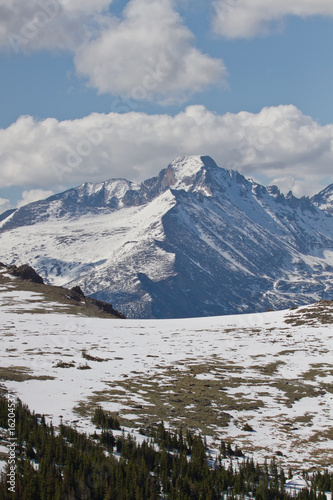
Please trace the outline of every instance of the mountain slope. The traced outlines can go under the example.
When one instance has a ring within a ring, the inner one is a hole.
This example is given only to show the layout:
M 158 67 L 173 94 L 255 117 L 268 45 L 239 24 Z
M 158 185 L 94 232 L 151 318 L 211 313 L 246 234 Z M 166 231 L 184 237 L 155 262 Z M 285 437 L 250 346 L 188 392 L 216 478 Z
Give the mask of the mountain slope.
M 1 260 L 8 262 L 28 262 L 50 283 L 69 286 L 80 285 L 85 293 L 106 301 L 110 301 L 128 317 L 157 318 L 219 315 L 231 313 L 261 311 L 271 308 L 281 308 L 308 303 L 326 297 L 333 298 L 333 218 L 307 198 L 297 199 L 290 192 L 285 198 L 275 186 L 266 188 L 246 179 L 238 173 L 219 168 L 210 157 L 183 157 L 174 161 L 155 178 L 149 179 L 140 185 L 123 180 L 113 180 L 98 184 L 85 184 L 45 200 L 22 207 L 0 223 Z
M 313 197 L 312 198 L 311 200 L 313 204 L 323 210 L 332 215 L 333 215 L 333 184 L 331 184 L 324 189 L 319 193 Z

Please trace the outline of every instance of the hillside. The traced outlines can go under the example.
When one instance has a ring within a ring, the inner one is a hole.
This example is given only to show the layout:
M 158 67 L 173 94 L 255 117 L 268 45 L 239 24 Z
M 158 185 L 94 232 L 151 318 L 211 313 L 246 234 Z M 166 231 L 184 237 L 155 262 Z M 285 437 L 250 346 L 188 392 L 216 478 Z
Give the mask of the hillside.
M 5 388 L 15 392 L 35 412 L 42 413 L 57 426 L 62 418 L 79 429 L 94 431 L 90 420 L 98 404 L 105 410 L 117 413 L 121 424 L 139 436 L 139 429 L 147 429 L 162 420 L 170 427 L 182 426 L 207 434 L 211 448 L 217 447 L 221 439 L 230 440 L 246 453 L 263 463 L 264 459 L 275 457 L 281 464 L 307 470 L 314 466 L 327 467 L 332 466 L 332 424 L 333 382 L 332 360 L 333 340 L 332 334 L 333 306 L 330 300 L 292 310 L 259 314 L 172 320 L 128 320 L 87 317 L 72 310 L 54 297 L 44 297 L 40 291 L 17 288 L 17 281 L 2 268 L 0 292 L 0 333 L 2 349 L 0 355 L 0 377 Z
M 17 297 L 16 293 L 27 292 L 33 294 L 34 299 L 30 301 L 34 306 L 31 312 L 40 312 L 44 313 L 50 309 L 49 304 L 53 305 L 51 311 L 56 311 L 81 316 L 107 318 L 125 318 L 123 314 L 113 308 L 111 304 L 84 296 L 83 292 L 78 287 L 70 289 L 44 284 L 42 278 L 30 266 L 24 265 L 18 267 L 14 265 L 8 266 L 0 262 L 0 285 L 5 289 L 9 289 L 10 293 L 6 298 L 5 304 L 1 302 L 1 307 L 10 303 L 11 294 L 13 298 L 13 307 Z
M 179 157 L 156 177 L 139 184 L 119 179 L 97 184 L 85 184 L 45 200 L 24 206 L 0 221 L 0 259 L 7 263 L 27 263 L 34 267 L 47 283 L 69 287 L 79 285 L 85 294 L 113 304 L 129 318 L 172 318 L 257 312 L 291 307 L 333 297 L 333 218 L 331 214 L 332 185 L 311 199 L 281 194 L 276 186 L 264 187 L 235 172 L 218 167 L 210 157 Z

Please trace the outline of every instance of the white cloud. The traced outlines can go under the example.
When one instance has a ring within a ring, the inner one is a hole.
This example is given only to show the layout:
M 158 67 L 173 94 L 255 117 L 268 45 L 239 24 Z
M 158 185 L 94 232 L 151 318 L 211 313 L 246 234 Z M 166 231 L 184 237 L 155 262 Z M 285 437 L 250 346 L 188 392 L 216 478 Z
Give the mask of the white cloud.
M 333 154 L 333 124 L 322 126 L 293 106 L 266 107 L 259 114 L 245 113 L 219 115 L 211 112 L 202 106 L 191 106 L 173 117 L 169 115 L 150 115 L 135 112 L 127 113 L 94 114 L 78 120 L 59 122 L 53 118 L 38 122 L 29 116 L 23 116 L 6 129 L 0 129 L 0 174 L 3 187 L 20 184 L 23 188 L 42 188 L 58 190 L 88 181 L 95 182 L 118 177 L 140 181 L 155 175 L 178 155 L 206 154 L 212 156 L 220 166 L 237 170 L 248 176 L 260 179 L 266 183 L 275 182 L 285 190 L 293 189 L 296 195 L 313 194 L 333 180 L 332 170 Z
M 13 208 L 10 202 L 10 200 L 2 198 L 0 198 L 0 215 L 6 211 L 12 208 Z
M 156 99 L 165 103 L 182 101 L 189 96 L 214 84 L 223 84 L 226 76 L 225 66 L 221 60 L 210 57 L 197 49 L 194 44 L 194 35 L 183 23 L 181 16 L 176 11 L 173 0 L 131 0 L 126 4 L 121 18 L 113 17 L 109 11 L 112 0 L 24 0 L 2 0 L 0 7 L 0 48 L 17 52 L 27 53 L 38 50 L 64 50 L 72 52 L 78 74 L 87 78 L 88 82 L 100 92 L 129 97 L 135 100 L 151 101 Z
M 13 50 L 15 52 L 29 52 L 44 49 L 56 49 L 73 50 L 92 36 L 99 27 L 101 20 L 101 13 L 111 4 L 113 0 L 28 0 L 1 0 L 0 11 L 0 48 Z
M 226 70 L 221 60 L 212 58 L 202 53 L 193 46 L 194 37 L 190 30 L 185 27 L 180 16 L 174 8 L 172 0 L 131 0 L 125 8 L 122 21 L 113 19 L 97 38 L 84 45 L 76 54 L 75 61 L 78 72 L 89 78 L 89 82 L 101 92 L 108 92 L 112 94 L 129 96 L 135 100 L 153 100 L 156 96 L 163 101 L 178 101 L 214 83 L 223 83 L 226 75 Z
M 216 32 L 228 38 L 250 38 L 257 35 L 267 34 L 273 27 L 287 16 L 298 16 L 303 18 L 316 15 L 327 16 L 333 16 L 333 4 L 332 0 L 214 0 L 215 13 L 214 22 L 214 28 Z
M 43 200 L 53 195 L 54 193 L 53 191 L 38 189 L 33 189 L 31 190 L 27 190 L 23 191 L 22 195 L 22 199 L 17 203 L 17 208 L 36 201 Z

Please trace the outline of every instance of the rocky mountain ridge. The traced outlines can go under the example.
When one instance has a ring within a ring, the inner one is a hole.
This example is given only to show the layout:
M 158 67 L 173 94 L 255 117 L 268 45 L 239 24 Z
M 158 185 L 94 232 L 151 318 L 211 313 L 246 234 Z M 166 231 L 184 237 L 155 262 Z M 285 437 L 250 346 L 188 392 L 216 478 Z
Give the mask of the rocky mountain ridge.
M 236 172 L 220 168 L 209 156 L 179 157 L 156 176 L 140 184 L 121 179 L 95 184 L 87 183 L 42 201 L 33 203 L 19 209 L 0 222 L 0 259 L 10 262 L 29 262 L 47 282 L 65 286 L 81 286 L 85 293 L 105 301 L 110 301 L 128 317 L 156 318 L 202 316 L 261 311 L 271 308 L 277 309 L 309 303 L 324 298 L 333 298 L 332 274 L 333 270 L 333 186 L 329 186 L 315 197 L 298 199 L 290 193 L 285 196 L 274 186 L 264 187 Z

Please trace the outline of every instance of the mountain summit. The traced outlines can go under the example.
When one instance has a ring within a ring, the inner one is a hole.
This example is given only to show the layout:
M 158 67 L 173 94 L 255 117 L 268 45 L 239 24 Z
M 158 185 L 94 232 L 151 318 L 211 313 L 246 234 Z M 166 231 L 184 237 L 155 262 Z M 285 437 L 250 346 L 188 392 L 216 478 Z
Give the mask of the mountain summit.
M 188 156 L 178 158 L 169 165 L 166 169 L 161 172 L 162 179 L 161 186 L 164 189 L 168 187 L 175 189 L 182 189 L 186 191 L 200 191 L 200 187 L 204 182 L 208 171 L 215 168 L 218 168 L 214 160 L 207 156 Z
M 49 283 L 70 287 L 79 285 L 85 294 L 112 303 L 128 317 L 156 318 L 202 316 L 280 309 L 333 297 L 333 218 L 330 214 L 330 186 L 312 199 L 294 197 L 291 192 L 285 196 L 274 186 L 265 187 L 247 179 L 239 173 L 221 168 L 208 156 L 179 157 L 157 175 L 139 184 L 120 179 L 95 184 L 87 183 L 41 201 L 29 204 L 4 217 L 0 225 L 0 259 L 7 263 L 28 263 Z
M 315 206 L 316 206 L 330 214 L 333 215 L 333 184 L 331 184 L 324 189 L 319 193 L 312 198 L 311 200 Z

